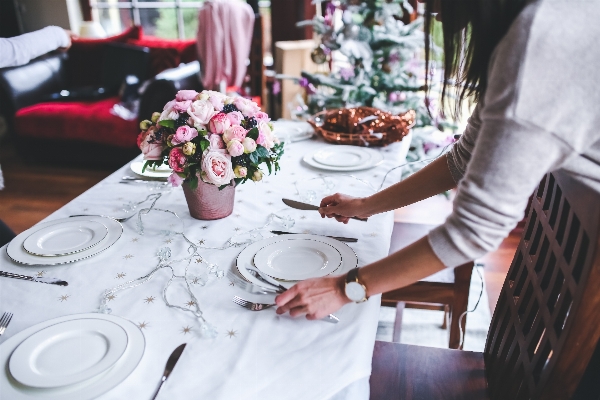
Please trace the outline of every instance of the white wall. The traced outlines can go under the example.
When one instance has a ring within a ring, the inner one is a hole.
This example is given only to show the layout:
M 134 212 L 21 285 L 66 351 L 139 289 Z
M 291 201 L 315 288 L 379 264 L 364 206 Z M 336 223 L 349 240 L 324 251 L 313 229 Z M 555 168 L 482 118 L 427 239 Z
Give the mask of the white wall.
M 78 0 L 17 0 L 20 4 L 23 25 L 25 32 L 29 32 L 37 30 L 50 25 L 54 25 L 77 32 L 79 31 L 79 25 L 81 21 L 81 11 Z

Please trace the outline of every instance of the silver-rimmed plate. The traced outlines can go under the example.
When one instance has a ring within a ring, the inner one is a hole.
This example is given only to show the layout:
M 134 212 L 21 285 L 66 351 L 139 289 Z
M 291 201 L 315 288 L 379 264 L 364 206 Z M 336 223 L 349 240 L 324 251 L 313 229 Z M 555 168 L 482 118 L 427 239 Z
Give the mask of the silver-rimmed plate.
M 55 256 L 62 256 L 77 253 L 97 245 L 107 236 L 108 230 L 105 225 L 99 222 L 90 220 L 80 221 L 70 221 L 65 221 L 37 230 L 24 240 L 23 245 L 24 250 L 33 255 L 50 257 Z
M 78 319 L 97 319 L 111 321 L 124 329 L 128 338 L 127 348 L 121 357 L 113 366 L 103 373 L 95 377 L 79 383 L 62 387 L 45 389 L 28 387 L 17 382 L 10 374 L 8 368 L 4 367 L 0 373 L 0 388 L 2 388 L 2 399 L 21 400 L 40 399 L 38 398 L 69 400 L 88 400 L 95 399 L 118 385 L 130 375 L 138 365 L 144 353 L 145 347 L 145 338 L 140 329 L 132 322 L 123 318 L 112 315 L 95 313 L 69 315 L 43 322 L 21 331 L 13 335 L 0 345 L 0 365 L 6 366 L 13 351 L 27 338 L 37 332 L 48 327 L 67 321 Z
M 276 242 L 266 246 L 258 251 L 254 257 L 254 264 L 259 270 L 276 279 L 288 281 L 297 281 L 329 275 L 339 268 L 342 261 L 342 257 L 338 250 L 334 247 L 321 241 L 309 239 L 288 239 Z
M 123 227 L 119 222 L 111 218 L 99 216 L 82 216 L 78 217 L 65 218 L 41 223 L 23 232 L 13 239 L 6 247 L 7 255 L 15 262 L 21 264 L 34 266 L 41 265 L 57 265 L 70 263 L 91 257 L 108 249 L 120 238 L 123 232 Z M 43 228 L 65 221 L 84 221 L 89 220 L 99 222 L 106 226 L 108 232 L 104 239 L 95 246 L 77 253 L 63 256 L 49 257 L 33 255 L 23 249 L 23 242 L 33 233 Z
M 324 170 L 338 172 L 343 172 L 356 171 L 368 169 L 378 166 L 382 162 L 384 158 L 380 151 L 368 148 L 354 146 L 340 145 L 328 145 L 308 153 L 303 158 L 303 162 L 312 167 Z
M 121 358 L 127 348 L 128 340 L 126 331 L 119 325 L 107 320 L 97 319 L 77 319 L 56 324 L 41 330 L 30 336 L 17 347 L 10 357 L 9 366 L 10 372 L 15 379 L 26 386 L 40 388 L 54 388 L 76 384 L 97 376 L 109 369 Z
M 131 170 L 136 174 L 144 177 L 153 178 L 166 179 L 172 174 L 173 170 L 169 166 L 164 164 L 158 167 L 148 167 L 143 172 L 143 167 L 146 161 L 141 159 L 141 161 L 136 159 L 137 160 L 132 161 L 130 165 Z
M 261 281 L 254 277 L 247 269 L 248 266 L 252 267 L 254 256 L 259 250 L 271 244 L 284 240 L 295 240 L 308 239 L 322 242 L 332 246 L 340 253 L 342 260 L 341 266 L 334 272 L 337 274 L 345 273 L 358 266 L 358 258 L 353 250 L 346 244 L 334 239 L 322 236 L 307 234 L 291 234 L 289 235 L 281 235 L 265 239 L 251 244 L 242 250 L 236 259 L 235 266 L 235 270 L 243 279 L 260 286 L 264 285 Z M 281 281 L 282 286 L 289 288 L 293 286 L 296 282 Z

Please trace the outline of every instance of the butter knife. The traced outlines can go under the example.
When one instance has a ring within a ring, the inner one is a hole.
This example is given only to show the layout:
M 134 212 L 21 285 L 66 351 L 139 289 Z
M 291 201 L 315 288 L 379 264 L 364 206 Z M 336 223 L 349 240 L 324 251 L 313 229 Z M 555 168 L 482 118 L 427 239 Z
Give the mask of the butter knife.
M 155 400 L 157 396 L 164 383 L 167 379 L 178 361 L 186 346 L 186 343 L 179 346 L 172 352 L 167 361 L 160 384 L 151 400 Z
M 287 205 L 292 208 L 303 210 L 309 210 L 316 211 L 320 208 L 319 207 L 314 205 L 297 201 L 289 199 L 282 199 L 283 202 Z M 349 218 L 353 219 L 366 222 L 368 220 L 367 218 L 351 217 Z
M 349 242 L 354 243 L 358 241 L 358 239 L 356 238 L 343 237 L 331 236 L 324 235 L 324 237 L 327 237 L 335 239 L 344 242 Z M 273 230 L 270 232 L 277 235 L 290 234 L 298 234 L 300 233 L 293 232 L 289 232 Z
M 12 273 L 3 271 L 0 271 L 0 277 L 12 278 L 37 282 L 49 284 L 53 284 L 61 286 L 68 286 L 68 282 L 55 278 L 51 278 L 35 277 L 17 274 Z

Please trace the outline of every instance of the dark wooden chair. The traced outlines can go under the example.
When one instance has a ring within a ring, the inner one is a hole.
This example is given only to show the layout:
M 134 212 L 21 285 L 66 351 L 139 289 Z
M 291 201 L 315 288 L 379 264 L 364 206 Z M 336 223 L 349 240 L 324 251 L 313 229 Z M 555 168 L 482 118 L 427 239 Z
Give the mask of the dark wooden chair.
M 600 194 L 560 171 L 546 176 L 535 193 L 522 237 L 506 278 L 494 314 L 483 353 L 421 347 L 376 341 L 371 379 L 371 399 L 567 399 L 573 396 L 596 348 L 600 334 L 600 257 L 599 250 Z
M 413 308 L 430 309 L 444 311 L 443 327 L 449 326 L 449 348 L 458 349 L 460 345 L 460 329 L 465 330 L 467 314 L 464 316 L 459 325 L 459 317 L 467 310 L 469 290 L 474 263 L 471 262 L 451 270 L 445 270 L 412 285 L 383 294 L 381 304 L 385 306 L 391 306 L 396 308 L 396 317 L 393 332 L 393 342 L 400 342 L 402 316 L 404 308 Z M 390 254 L 414 242 L 427 234 L 435 226 L 431 225 L 408 223 L 395 223 Z M 447 323 L 447 313 L 451 322 Z

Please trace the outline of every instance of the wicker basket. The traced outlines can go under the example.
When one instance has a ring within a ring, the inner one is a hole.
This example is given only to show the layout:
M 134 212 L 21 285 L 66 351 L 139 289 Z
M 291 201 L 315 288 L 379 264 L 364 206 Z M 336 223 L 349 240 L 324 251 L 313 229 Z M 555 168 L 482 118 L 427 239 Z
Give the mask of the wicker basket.
M 323 137 L 325 141 L 332 143 L 367 147 L 378 146 L 385 146 L 391 143 L 400 141 L 408 134 L 410 129 L 415 124 L 416 114 L 412 109 L 398 116 L 375 108 L 365 107 L 338 109 L 319 112 L 308 121 L 319 135 Z

